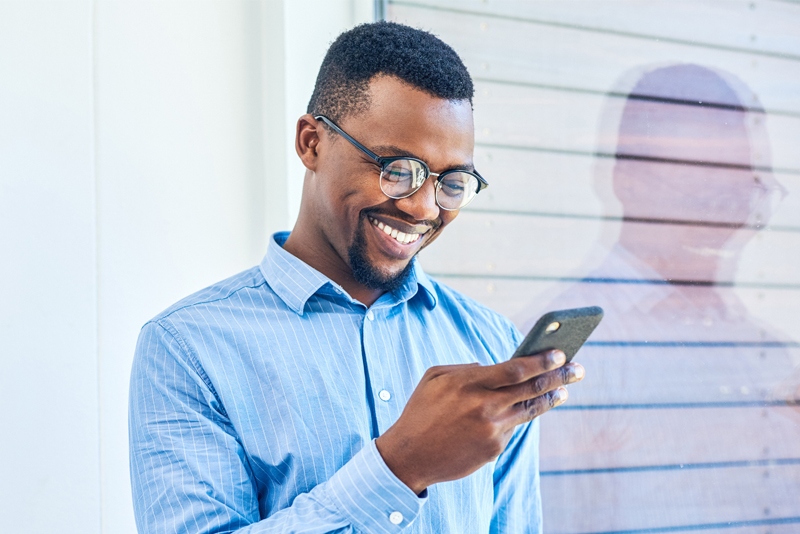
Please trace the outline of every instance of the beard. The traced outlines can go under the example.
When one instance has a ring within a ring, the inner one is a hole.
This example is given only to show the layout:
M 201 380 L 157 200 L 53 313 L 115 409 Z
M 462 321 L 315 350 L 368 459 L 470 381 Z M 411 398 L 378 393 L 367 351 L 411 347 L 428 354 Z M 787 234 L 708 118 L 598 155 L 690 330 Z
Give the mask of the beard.
M 375 267 L 369 260 L 367 256 L 366 229 L 367 220 L 366 216 L 362 215 L 352 243 L 348 250 L 348 257 L 353 276 L 357 282 L 371 289 L 387 292 L 393 292 L 400 288 L 408 279 L 412 270 L 413 259 L 399 272 L 395 274 L 386 274 Z

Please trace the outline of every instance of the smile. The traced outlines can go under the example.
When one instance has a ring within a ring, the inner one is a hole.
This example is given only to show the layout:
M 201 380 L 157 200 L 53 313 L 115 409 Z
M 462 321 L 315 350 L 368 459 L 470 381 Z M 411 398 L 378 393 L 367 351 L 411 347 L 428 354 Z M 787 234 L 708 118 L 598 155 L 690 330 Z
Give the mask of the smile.
M 371 224 L 381 230 L 387 235 L 395 239 L 399 244 L 410 244 L 416 242 L 424 234 L 414 233 L 405 233 L 393 228 L 390 226 L 371 217 L 368 218 Z

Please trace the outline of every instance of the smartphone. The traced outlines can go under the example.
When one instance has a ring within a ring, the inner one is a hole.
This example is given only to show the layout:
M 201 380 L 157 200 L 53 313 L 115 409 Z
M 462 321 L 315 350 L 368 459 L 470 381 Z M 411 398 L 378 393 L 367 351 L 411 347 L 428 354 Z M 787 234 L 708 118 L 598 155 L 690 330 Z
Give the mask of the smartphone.
M 600 322 L 604 312 L 599 306 L 588 307 L 555 311 L 550 312 L 542 316 L 531 329 L 512 357 L 531 355 L 550 350 L 557 349 L 564 352 L 566 356 L 566 362 L 570 362 L 577 352 Z

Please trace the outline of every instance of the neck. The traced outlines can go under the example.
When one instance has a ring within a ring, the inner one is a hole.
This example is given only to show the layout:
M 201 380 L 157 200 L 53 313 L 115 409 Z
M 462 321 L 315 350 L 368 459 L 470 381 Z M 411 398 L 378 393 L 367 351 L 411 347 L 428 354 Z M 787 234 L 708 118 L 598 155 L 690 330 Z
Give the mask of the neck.
M 371 289 L 356 281 L 349 265 L 333 247 L 330 243 L 315 238 L 316 234 L 310 231 L 300 218 L 284 245 L 283 249 L 318 271 L 338 284 L 354 299 L 369 307 L 385 292 L 381 290 Z

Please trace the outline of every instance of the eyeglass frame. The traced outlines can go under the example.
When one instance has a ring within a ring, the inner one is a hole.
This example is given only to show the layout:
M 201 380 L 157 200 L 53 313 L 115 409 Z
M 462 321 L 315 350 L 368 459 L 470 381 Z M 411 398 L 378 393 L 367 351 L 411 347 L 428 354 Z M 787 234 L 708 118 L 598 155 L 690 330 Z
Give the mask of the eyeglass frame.
M 454 169 L 445 171 L 441 173 L 433 173 L 425 162 L 419 158 L 406 156 L 399 156 L 385 157 L 379 156 L 349 135 L 331 120 L 323 115 L 315 115 L 313 119 L 322 121 L 377 163 L 381 167 L 380 176 L 382 176 L 387 166 L 393 162 L 399 160 L 410 160 L 415 161 L 421 164 L 427 173 L 424 179 L 417 188 L 406 195 L 399 197 L 393 197 L 389 195 L 381 188 L 381 190 L 388 198 L 399 199 L 408 198 L 421 189 L 424 184 L 430 176 L 436 177 L 436 182 L 435 186 L 437 191 L 441 188 L 442 177 L 448 174 L 457 172 L 469 174 L 475 176 L 478 180 L 478 187 L 475 193 L 476 195 L 488 187 L 488 182 L 476 171 L 471 171 L 460 169 Z M 437 205 L 442 209 L 446 211 L 457 211 L 463 208 L 474 200 L 475 196 L 464 206 L 457 208 L 446 208 L 441 205 L 438 200 L 438 196 L 435 196 Z

